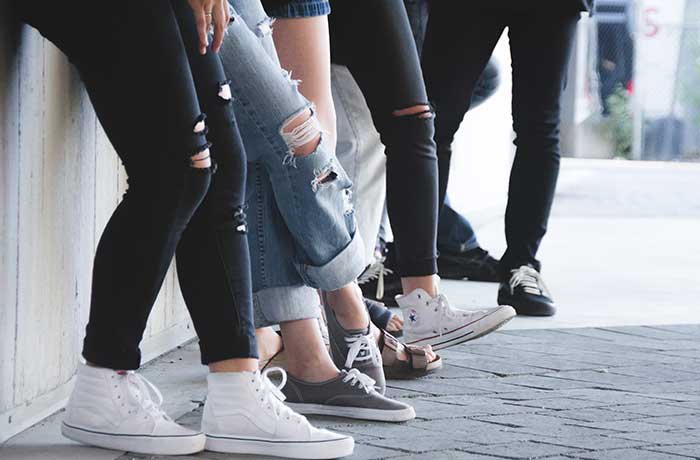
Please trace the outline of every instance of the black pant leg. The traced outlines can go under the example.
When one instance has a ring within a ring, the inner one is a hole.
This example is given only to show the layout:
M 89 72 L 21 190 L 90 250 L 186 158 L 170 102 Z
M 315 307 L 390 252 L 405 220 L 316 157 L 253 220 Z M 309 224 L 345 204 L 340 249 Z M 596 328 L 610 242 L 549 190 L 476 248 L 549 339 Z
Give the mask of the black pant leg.
M 500 263 L 505 277 L 510 270 L 524 264 L 530 264 L 539 271 L 541 263 L 535 258 L 541 241 L 545 233 L 555 191 L 560 161 L 559 133 L 560 115 L 560 98 L 565 85 L 569 59 L 579 14 L 570 10 L 559 11 L 532 7 L 528 14 L 514 15 L 509 25 L 509 32 L 513 73 L 513 95 L 512 110 L 517 149 L 511 172 L 505 225 L 508 248 Z
M 201 107 L 207 116 L 208 138 L 212 143 L 211 154 L 217 168 L 209 191 L 184 232 L 177 249 L 177 266 L 181 289 L 200 340 L 202 360 L 204 364 L 234 358 L 258 357 L 253 323 L 252 288 L 245 207 L 246 156 L 231 104 L 230 88 L 219 56 L 211 52 L 200 55 L 194 16 L 186 0 L 172 0 L 191 67 Z M 232 27 L 242 27 L 240 23 Z
M 439 170 L 439 206 L 442 207 L 446 196 L 454 136 L 470 106 L 474 90 L 499 38 L 504 30 L 506 19 L 489 8 L 477 7 L 470 8 L 470 15 L 456 14 L 453 3 L 440 0 L 431 0 L 430 11 L 422 57 L 423 72 L 428 95 L 436 110 L 435 133 Z
M 94 3 L 84 0 L 65 2 L 38 0 L 31 2 L 17 2 L 20 15 L 63 51 L 79 71 L 103 127 L 125 166 L 129 179 L 129 188 L 110 220 L 100 240 L 95 257 L 90 315 L 83 351 L 84 357 L 93 364 L 116 369 L 136 369 L 140 363 L 139 345 L 150 312 L 183 231 L 207 191 L 210 181 L 210 170 L 191 168 L 188 160 L 206 146 L 206 138 L 193 132 L 200 108 L 179 29 L 169 0 L 126 0 L 112 4 L 109 13 L 96 20 Z
M 435 152 L 433 118 L 430 113 L 407 116 L 395 116 L 392 112 L 418 105 L 429 105 L 417 52 L 403 0 L 355 1 L 338 0 L 331 3 L 334 12 L 329 16 L 333 62 L 348 66 L 364 95 L 386 151 L 387 161 L 387 207 L 394 235 L 399 275 L 404 276 L 424 276 L 436 273 L 437 201 L 437 164 Z

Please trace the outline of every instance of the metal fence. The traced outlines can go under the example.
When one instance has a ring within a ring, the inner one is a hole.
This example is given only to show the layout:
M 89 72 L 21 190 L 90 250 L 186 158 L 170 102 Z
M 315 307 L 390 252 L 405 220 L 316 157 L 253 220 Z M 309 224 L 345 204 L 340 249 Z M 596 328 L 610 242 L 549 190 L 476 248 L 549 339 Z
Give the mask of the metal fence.
M 651 160 L 700 161 L 700 0 L 597 0 L 596 14 L 590 22 L 589 39 L 589 94 L 593 96 L 593 104 L 607 130 L 615 156 Z

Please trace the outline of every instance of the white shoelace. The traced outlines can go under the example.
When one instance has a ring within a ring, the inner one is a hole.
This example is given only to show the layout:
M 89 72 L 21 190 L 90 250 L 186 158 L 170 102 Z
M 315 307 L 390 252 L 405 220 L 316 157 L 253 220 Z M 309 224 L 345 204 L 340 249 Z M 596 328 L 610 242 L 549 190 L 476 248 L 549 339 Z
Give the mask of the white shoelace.
M 367 375 L 362 373 L 356 368 L 351 368 L 342 379 L 343 383 L 349 383 L 351 387 L 357 386 L 363 390 L 368 394 L 373 391 L 376 381 Z
M 133 398 L 146 413 L 156 420 L 161 418 L 169 421 L 173 420 L 160 408 L 164 400 L 161 393 L 154 384 L 144 377 L 132 371 L 128 371 L 124 377 L 130 393 Z M 155 396 L 156 400 L 154 401 L 152 396 Z
M 279 367 L 272 367 L 262 372 L 261 377 L 261 402 L 273 411 L 278 418 L 283 418 L 300 423 L 306 418 L 295 412 L 283 402 L 286 398 L 280 390 L 286 385 L 287 379 L 287 375 L 285 370 Z M 277 373 L 281 375 L 282 381 L 279 385 L 275 385 L 268 376 L 273 373 Z
M 516 287 L 521 286 L 526 293 L 549 296 L 549 292 L 542 279 L 540 274 L 530 266 L 524 265 L 516 269 L 511 271 L 510 285 L 511 295 Z
M 348 347 L 348 353 L 345 364 L 345 367 L 349 369 L 352 368 L 355 362 L 364 362 L 371 361 L 372 365 L 377 366 L 381 366 L 381 357 L 377 345 L 373 341 L 373 337 L 370 335 L 359 335 L 355 336 L 344 337 Z
M 384 275 L 390 275 L 394 273 L 391 269 L 385 267 L 382 261 L 377 261 L 371 265 L 365 272 L 361 274 L 357 281 L 361 285 L 374 280 L 377 280 L 376 298 L 381 300 L 384 296 Z

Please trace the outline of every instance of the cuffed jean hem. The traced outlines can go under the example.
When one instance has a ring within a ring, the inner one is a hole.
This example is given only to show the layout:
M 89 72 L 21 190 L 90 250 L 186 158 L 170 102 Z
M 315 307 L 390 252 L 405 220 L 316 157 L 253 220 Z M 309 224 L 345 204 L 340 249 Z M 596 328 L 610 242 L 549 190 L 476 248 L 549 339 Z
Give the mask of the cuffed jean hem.
M 437 273 L 437 258 L 434 257 L 429 258 L 405 261 L 398 264 L 398 272 L 401 277 L 407 277 L 430 276 Z
M 336 290 L 356 280 L 359 275 L 365 268 L 364 259 L 364 244 L 359 232 L 356 231 L 350 242 L 340 253 L 327 263 L 321 266 L 314 266 L 296 263 L 299 274 L 304 281 L 306 285 L 326 291 Z
M 317 319 L 320 313 L 320 302 L 317 290 L 303 285 L 266 288 L 253 294 L 254 318 L 256 328 L 271 326 L 286 322 L 307 319 Z
M 242 336 L 237 339 L 234 337 L 229 337 L 224 340 L 220 338 L 209 345 L 200 340 L 199 344 L 201 356 L 201 362 L 203 365 L 231 359 L 245 359 L 250 358 L 255 359 L 259 358 L 255 334 L 248 336 Z
M 300 18 L 321 16 L 325 16 L 331 13 L 330 3 L 327 1 L 314 0 L 316 1 L 307 1 L 285 2 L 288 4 L 276 6 L 268 6 L 266 9 L 269 16 L 276 18 Z

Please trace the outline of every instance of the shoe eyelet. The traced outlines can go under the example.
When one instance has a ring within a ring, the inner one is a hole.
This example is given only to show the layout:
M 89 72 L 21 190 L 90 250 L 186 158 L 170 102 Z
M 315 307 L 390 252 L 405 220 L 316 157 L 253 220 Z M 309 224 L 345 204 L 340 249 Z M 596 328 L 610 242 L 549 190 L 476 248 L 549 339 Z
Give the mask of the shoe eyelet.
M 438 333 L 438 331 L 437 330 L 433 330 L 433 333 Z

